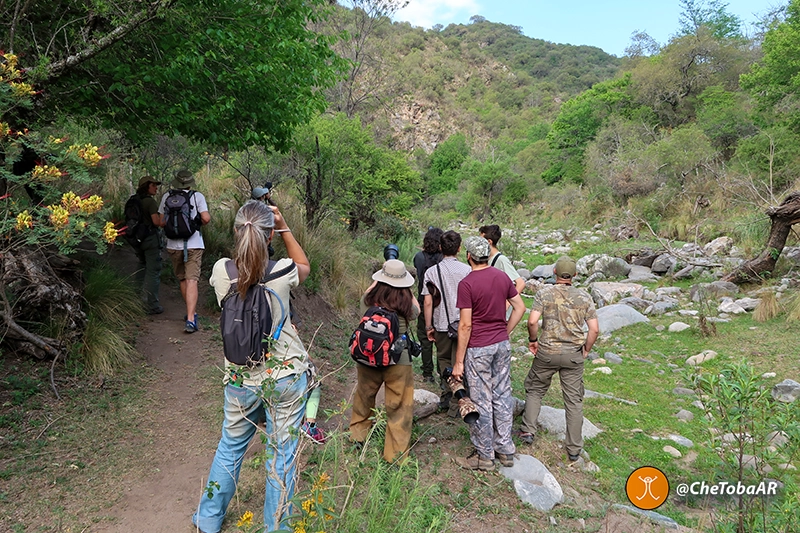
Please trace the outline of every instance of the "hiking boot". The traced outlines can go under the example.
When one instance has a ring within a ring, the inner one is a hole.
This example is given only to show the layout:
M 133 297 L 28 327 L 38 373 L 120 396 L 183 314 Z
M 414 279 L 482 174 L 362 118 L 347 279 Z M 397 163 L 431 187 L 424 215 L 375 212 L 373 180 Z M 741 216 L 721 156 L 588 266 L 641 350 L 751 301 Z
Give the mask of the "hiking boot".
M 449 407 L 452 397 L 452 392 L 446 392 L 440 397 L 439 408 L 442 411 L 447 410 Z
M 459 457 L 454 459 L 455 463 L 462 468 L 470 470 L 495 471 L 495 467 L 494 462 L 490 459 L 481 458 L 478 454 L 477 450 L 474 450 L 470 455 L 465 458 Z
M 531 445 L 533 444 L 534 436 L 534 434 L 527 432 L 520 432 L 519 437 L 520 441 L 524 444 Z
M 156 307 L 149 310 L 148 310 L 147 314 L 150 315 L 154 315 L 161 314 L 164 312 L 164 308 L 160 305 Z
M 506 454 L 495 452 L 495 458 L 502 466 L 507 467 L 513 467 L 514 463 L 514 454 Z
M 435 378 L 431 375 L 424 375 L 422 379 L 422 382 L 425 383 L 431 383 L 435 384 L 436 382 Z
M 313 425 L 306 421 L 301 428 L 304 435 L 308 437 L 314 442 L 319 444 L 323 444 L 326 442 L 326 438 L 322 429 L 318 427 L 315 423 Z
M 572 454 L 568 454 L 569 461 L 572 462 L 576 462 L 581 458 L 580 454 L 576 454 L 574 455 Z

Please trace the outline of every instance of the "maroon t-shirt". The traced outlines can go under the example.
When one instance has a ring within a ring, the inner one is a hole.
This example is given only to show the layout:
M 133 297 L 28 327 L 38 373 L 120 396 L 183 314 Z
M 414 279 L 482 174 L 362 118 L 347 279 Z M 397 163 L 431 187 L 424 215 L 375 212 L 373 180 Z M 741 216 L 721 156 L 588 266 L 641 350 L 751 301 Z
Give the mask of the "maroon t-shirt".
M 509 339 L 506 328 L 506 301 L 519 294 L 507 274 L 499 269 L 490 267 L 479 270 L 474 270 L 461 281 L 458 287 L 457 308 L 461 309 L 472 308 L 472 332 L 469 340 L 468 347 L 485 347 Z

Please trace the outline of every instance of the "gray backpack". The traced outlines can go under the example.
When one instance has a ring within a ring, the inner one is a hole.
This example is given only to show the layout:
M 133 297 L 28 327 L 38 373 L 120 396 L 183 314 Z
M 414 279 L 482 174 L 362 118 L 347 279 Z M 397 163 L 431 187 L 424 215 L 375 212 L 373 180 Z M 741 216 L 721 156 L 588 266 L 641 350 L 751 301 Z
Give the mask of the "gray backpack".
M 237 365 L 252 367 L 262 362 L 265 354 L 270 351 L 274 342 L 278 340 L 287 318 L 286 308 L 275 291 L 266 286 L 267 282 L 277 279 L 289 273 L 297 266 L 293 263 L 276 272 L 271 272 L 277 262 L 270 260 L 266 276 L 258 283 L 250 287 L 243 299 L 237 289 L 238 271 L 233 260 L 229 260 L 224 266 L 232 283 L 228 292 L 221 302 L 222 312 L 220 316 L 220 330 L 223 342 L 224 356 L 228 361 Z M 274 322 L 271 296 L 274 296 L 280 307 L 280 321 Z

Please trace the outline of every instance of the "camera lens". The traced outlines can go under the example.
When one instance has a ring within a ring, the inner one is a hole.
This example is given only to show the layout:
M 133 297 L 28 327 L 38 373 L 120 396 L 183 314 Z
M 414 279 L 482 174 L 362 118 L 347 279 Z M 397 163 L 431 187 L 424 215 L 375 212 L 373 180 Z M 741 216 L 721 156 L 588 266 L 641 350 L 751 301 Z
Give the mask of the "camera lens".
M 385 260 L 395 259 L 399 259 L 399 248 L 394 244 L 387 244 L 384 248 L 383 254 Z

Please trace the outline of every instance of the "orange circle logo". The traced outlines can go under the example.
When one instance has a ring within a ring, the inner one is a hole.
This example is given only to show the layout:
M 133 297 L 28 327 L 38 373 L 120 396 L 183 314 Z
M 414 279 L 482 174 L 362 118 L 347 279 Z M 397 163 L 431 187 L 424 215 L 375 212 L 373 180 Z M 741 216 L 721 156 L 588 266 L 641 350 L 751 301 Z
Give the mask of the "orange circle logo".
M 669 483 L 665 474 L 660 470 L 654 467 L 646 466 L 637 469 L 631 473 L 626 482 L 626 494 L 630 502 L 636 507 L 643 510 L 652 510 L 658 508 L 667 500 L 669 492 Z

